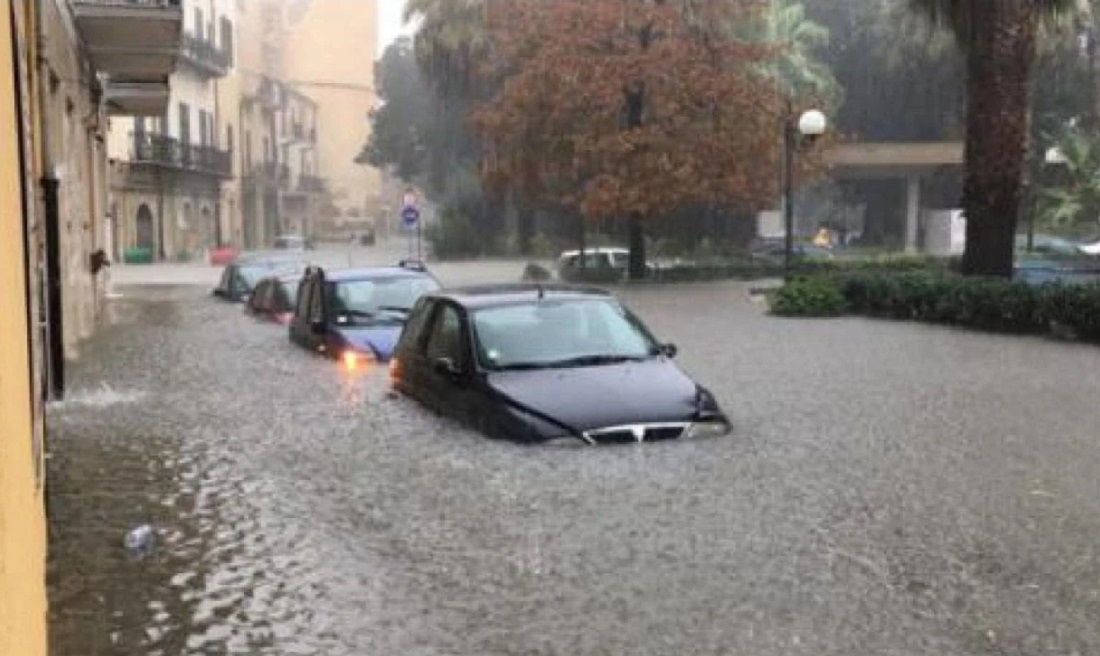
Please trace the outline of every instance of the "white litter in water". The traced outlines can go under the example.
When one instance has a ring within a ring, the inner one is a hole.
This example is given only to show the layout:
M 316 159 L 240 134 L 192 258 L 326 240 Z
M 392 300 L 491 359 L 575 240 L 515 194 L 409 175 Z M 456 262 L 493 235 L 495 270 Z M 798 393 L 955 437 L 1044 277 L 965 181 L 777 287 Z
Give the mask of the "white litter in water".
M 120 391 L 114 389 L 106 383 L 102 383 L 99 389 L 74 391 L 70 393 L 61 401 L 50 403 L 51 408 L 61 410 L 73 407 L 84 407 L 103 408 L 116 405 L 137 403 L 147 395 L 144 391 Z

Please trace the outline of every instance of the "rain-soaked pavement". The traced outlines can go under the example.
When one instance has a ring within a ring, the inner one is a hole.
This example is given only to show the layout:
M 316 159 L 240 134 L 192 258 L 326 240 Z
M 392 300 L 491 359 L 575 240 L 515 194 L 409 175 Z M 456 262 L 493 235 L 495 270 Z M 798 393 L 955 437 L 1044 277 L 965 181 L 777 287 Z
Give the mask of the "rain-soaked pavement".
M 112 323 L 84 349 L 85 359 L 73 365 L 69 399 L 51 410 L 51 585 L 54 656 L 115 654 L 416 655 L 825 654 L 1097 654 L 1100 642 L 1100 349 L 1033 339 L 1004 338 L 910 325 L 853 320 L 793 321 L 768 318 L 739 283 L 624 290 L 623 297 L 664 337 L 681 346 L 681 364 L 714 390 L 738 425 L 727 439 L 592 450 L 524 447 L 483 439 L 388 394 L 384 370 L 349 373 L 289 345 L 284 329 L 256 323 L 198 287 L 127 288 L 111 305 Z M 125 531 L 147 521 L 161 532 L 153 554 L 140 560 L 123 549 Z

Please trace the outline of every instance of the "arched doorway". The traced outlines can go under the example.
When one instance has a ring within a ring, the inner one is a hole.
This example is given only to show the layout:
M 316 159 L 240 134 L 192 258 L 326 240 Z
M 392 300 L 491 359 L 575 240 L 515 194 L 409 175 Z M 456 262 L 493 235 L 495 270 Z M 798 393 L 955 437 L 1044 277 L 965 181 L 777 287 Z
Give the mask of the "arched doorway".
M 151 252 L 154 247 L 155 236 L 152 213 L 148 205 L 143 204 L 138 208 L 135 224 L 135 245 L 139 248 L 148 248 Z

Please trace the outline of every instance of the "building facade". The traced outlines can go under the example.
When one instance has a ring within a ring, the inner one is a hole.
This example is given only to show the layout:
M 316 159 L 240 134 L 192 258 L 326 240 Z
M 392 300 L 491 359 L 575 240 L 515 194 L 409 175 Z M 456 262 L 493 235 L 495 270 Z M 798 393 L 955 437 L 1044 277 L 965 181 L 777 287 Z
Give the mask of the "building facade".
M 7 2 L 0 6 L 0 285 L 0 305 L 6 320 L 0 324 L 0 547 L 0 654 L 44 656 L 47 652 L 45 571 L 46 547 L 44 498 L 45 400 L 63 395 L 65 359 L 78 357 L 80 342 L 94 331 L 102 312 L 106 253 L 111 233 L 106 215 L 107 187 L 106 137 L 108 117 L 162 112 L 179 46 L 181 12 L 177 2 L 125 3 L 109 0 L 40 0 L 33 2 Z
M 377 176 L 353 162 L 369 131 L 368 113 L 373 106 L 373 56 L 376 38 L 376 9 L 374 0 L 288 0 L 284 1 L 238 0 L 236 6 L 239 29 L 238 63 L 233 81 L 224 88 L 223 103 L 240 108 L 235 118 L 242 141 L 233 166 L 239 178 L 240 214 L 244 245 L 252 249 L 270 245 L 279 233 L 296 233 L 315 236 L 333 231 L 349 216 L 361 221 L 376 203 L 378 192 Z M 364 53 L 364 58 L 348 57 L 349 53 Z
M 34 37 L 31 17 L 20 11 L 19 3 L 6 3 L 0 11 L 0 305 L 6 320 L 0 323 L 0 359 L 4 369 L 0 376 L 0 487 L 0 654 L 47 655 L 45 578 L 46 540 L 42 477 L 40 377 L 35 374 L 35 364 L 41 357 L 44 345 L 32 329 L 36 307 L 31 292 L 35 273 L 28 244 L 29 219 L 33 209 L 28 192 L 31 148 L 27 140 L 30 94 L 26 84 L 30 77 Z
M 378 41 L 376 0 L 297 0 L 286 4 L 282 61 L 284 79 L 316 102 L 318 117 L 317 151 L 320 175 L 327 183 L 336 215 L 332 219 L 336 226 L 353 228 L 373 220 L 379 211 L 380 171 L 354 163 L 370 133 L 369 115 L 377 99 L 374 85 L 374 61 Z
M 111 161 L 111 215 L 116 218 L 113 237 L 116 258 L 132 261 L 158 260 L 181 261 L 205 259 L 209 251 L 223 245 L 231 245 L 242 235 L 234 221 L 238 200 L 233 181 L 232 155 L 237 137 L 232 123 L 225 120 L 218 87 L 231 74 L 235 61 L 235 38 L 234 3 L 230 0 L 182 0 L 183 26 L 177 68 L 171 77 L 169 98 L 164 110 L 157 116 L 112 119 L 109 146 Z

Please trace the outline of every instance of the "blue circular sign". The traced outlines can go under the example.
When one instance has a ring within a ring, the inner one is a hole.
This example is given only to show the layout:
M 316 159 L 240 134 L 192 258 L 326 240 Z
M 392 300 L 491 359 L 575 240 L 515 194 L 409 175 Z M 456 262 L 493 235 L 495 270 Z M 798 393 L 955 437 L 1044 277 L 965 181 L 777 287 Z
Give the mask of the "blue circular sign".
M 403 209 L 401 216 L 403 225 L 408 228 L 415 227 L 420 217 L 420 211 L 415 207 L 407 207 Z

